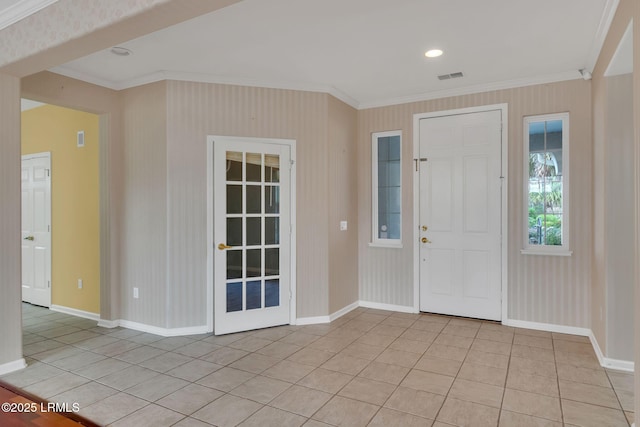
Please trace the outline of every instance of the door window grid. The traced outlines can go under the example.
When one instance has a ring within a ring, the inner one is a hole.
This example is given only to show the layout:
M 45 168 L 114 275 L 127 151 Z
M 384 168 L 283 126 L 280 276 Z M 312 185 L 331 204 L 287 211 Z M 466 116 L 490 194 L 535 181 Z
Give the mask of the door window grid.
M 227 250 L 227 312 L 276 307 L 280 305 L 279 277 L 280 270 L 279 255 L 280 246 L 279 210 L 279 156 L 259 153 L 235 152 L 227 152 L 227 191 L 234 187 L 234 197 L 240 199 L 240 203 L 227 195 L 228 206 L 227 211 L 227 240 L 240 243 Z M 236 228 L 241 224 L 241 236 L 230 236 L 229 232 Z M 255 236 L 256 230 L 259 234 L 259 241 L 250 238 L 250 234 Z M 266 228 L 267 221 L 270 227 L 268 236 Z M 240 267 L 240 275 L 235 271 Z M 255 203 L 255 199 L 259 199 L 259 203 Z M 248 231 L 248 223 L 252 225 Z M 254 203 L 249 203 L 252 198 Z M 269 245 L 266 238 L 270 239 Z

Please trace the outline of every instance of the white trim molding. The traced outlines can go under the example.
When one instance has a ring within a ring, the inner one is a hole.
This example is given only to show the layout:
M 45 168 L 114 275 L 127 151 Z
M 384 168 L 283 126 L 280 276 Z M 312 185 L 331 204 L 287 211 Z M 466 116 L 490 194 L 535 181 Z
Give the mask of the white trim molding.
M 359 306 L 361 307 L 382 310 L 389 311 L 393 311 L 405 313 L 414 313 L 416 314 L 420 312 L 413 306 L 396 305 L 392 304 L 381 303 L 359 300 Z
M 303 325 L 308 325 L 317 324 L 328 323 L 332 322 L 330 316 L 316 316 L 312 317 L 307 317 L 297 318 L 293 324 L 302 326 Z
M 33 14 L 58 1 L 59 0 L 22 0 L 15 3 L 3 10 L 0 10 L 0 30 L 4 29 L 17 22 Z
M 634 361 L 629 361 L 616 359 L 605 357 L 601 349 L 595 336 L 592 331 L 589 331 L 589 338 L 601 366 L 608 369 L 620 370 L 621 371 L 634 372 Z
M 115 328 L 119 326 L 119 320 L 112 320 L 100 319 L 98 322 L 97 326 L 99 327 L 108 328 L 110 329 Z
M 13 372 L 23 369 L 27 366 L 27 364 L 24 358 L 20 358 L 20 359 L 10 362 L 5 363 L 0 365 L 0 375 L 4 375 Z
M 568 326 L 553 324 L 510 319 L 505 319 L 502 323 L 503 325 L 508 326 L 543 331 L 559 333 L 575 335 L 589 337 L 591 333 L 591 329 L 585 328 Z
M 333 313 L 329 316 L 331 322 L 343 316 L 359 307 L 359 301 L 356 301 L 352 303 Z
M 50 306 L 50 310 L 74 316 L 83 318 L 97 321 L 101 321 L 99 313 L 95 313 L 81 310 L 63 306 L 53 304 Z
M 118 319 L 120 320 L 101 320 L 97 323 L 99 327 L 111 328 L 120 327 L 139 331 L 165 337 L 169 337 L 201 334 L 210 333 L 206 325 L 188 327 L 174 328 L 164 328 L 126 320 Z
M 630 372 L 634 372 L 634 362 L 615 359 L 605 357 L 591 329 L 587 328 L 576 327 L 552 324 L 526 321 L 510 319 L 507 319 L 502 322 L 503 325 L 508 326 L 551 332 L 575 335 L 588 337 L 601 366 L 605 368 Z
M 620 0 L 607 0 L 605 5 L 603 11 L 594 39 L 585 67 L 590 72 L 592 72 L 595 66 L 615 15 Z

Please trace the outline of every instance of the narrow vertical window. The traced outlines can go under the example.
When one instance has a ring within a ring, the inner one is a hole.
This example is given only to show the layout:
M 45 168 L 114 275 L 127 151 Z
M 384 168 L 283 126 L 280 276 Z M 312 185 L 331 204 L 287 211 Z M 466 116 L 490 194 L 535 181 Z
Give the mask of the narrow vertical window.
M 400 247 L 401 243 L 402 221 L 401 222 L 402 210 L 401 156 L 401 131 L 372 133 L 372 245 L 379 246 Z
M 569 162 L 568 150 L 569 138 L 569 113 L 527 117 L 524 120 L 526 204 L 525 220 L 526 236 L 524 253 L 558 254 L 569 255 L 568 246 L 568 184 Z

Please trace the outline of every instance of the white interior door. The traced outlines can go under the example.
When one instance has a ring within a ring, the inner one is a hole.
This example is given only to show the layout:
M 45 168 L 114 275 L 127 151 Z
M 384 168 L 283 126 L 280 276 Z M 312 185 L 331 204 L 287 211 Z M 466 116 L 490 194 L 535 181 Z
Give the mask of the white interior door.
M 419 169 L 419 251 L 420 311 L 497 320 L 501 318 L 501 110 L 420 119 L 419 127 L 419 156 L 422 160 Z
M 214 143 L 214 303 L 215 334 L 222 334 L 286 324 L 290 323 L 291 201 L 291 149 L 288 145 L 233 138 L 215 138 Z
M 51 165 L 49 152 L 22 157 L 21 181 L 22 185 L 22 300 L 34 304 L 49 307 L 51 303 L 51 232 L 50 228 L 51 208 Z

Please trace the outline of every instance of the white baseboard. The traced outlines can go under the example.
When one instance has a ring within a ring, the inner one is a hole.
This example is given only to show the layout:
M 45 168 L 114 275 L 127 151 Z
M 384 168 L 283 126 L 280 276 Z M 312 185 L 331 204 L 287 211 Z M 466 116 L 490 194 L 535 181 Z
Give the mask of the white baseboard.
M 119 320 L 113 320 L 99 319 L 98 324 L 97 326 L 107 328 L 114 328 L 119 326 Z
M 6 363 L 0 365 L 0 375 L 4 375 L 9 373 L 23 369 L 27 366 L 26 362 L 24 358 L 20 359 Z
M 393 311 L 407 313 L 418 313 L 414 306 L 405 306 L 373 302 L 360 300 L 359 303 L 360 307 L 376 309 L 388 311 Z
M 609 358 L 605 357 L 602 366 L 609 369 L 624 371 L 631 372 L 633 373 L 635 369 L 635 365 L 633 361 L 629 361 Z
M 108 328 L 114 328 L 120 326 L 126 328 L 161 336 L 166 337 L 202 334 L 210 332 L 206 325 L 189 327 L 175 328 L 164 328 L 126 320 L 108 320 L 100 319 L 97 326 Z
M 317 324 L 328 323 L 331 321 L 330 316 L 317 316 L 313 317 L 309 317 L 297 318 L 295 321 L 295 325 L 308 325 Z
M 634 372 L 634 362 L 609 358 L 605 357 L 591 329 L 543 323 L 507 319 L 501 323 L 508 326 L 560 333 L 583 336 L 588 337 L 600 364 L 602 367 L 611 369 Z
M 50 310 L 58 312 L 92 320 L 99 321 L 101 316 L 97 313 L 94 313 L 72 308 L 58 305 L 51 305 L 49 308 Z
M 606 366 L 604 365 L 605 361 L 605 357 L 593 332 L 590 330 L 588 336 L 599 362 L 601 366 Z
M 543 331 L 576 335 L 589 337 L 591 333 L 591 329 L 585 328 L 551 324 L 510 319 L 507 319 L 502 321 L 502 325 L 509 326 Z
M 331 322 L 341 317 L 359 307 L 359 303 L 360 302 L 356 301 L 355 302 L 333 313 L 329 316 Z
M 120 320 L 119 325 L 123 327 L 140 331 L 162 336 L 167 337 L 202 334 L 207 333 L 207 325 L 189 327 L 173 328 L 163 328 L 125 320 Z

